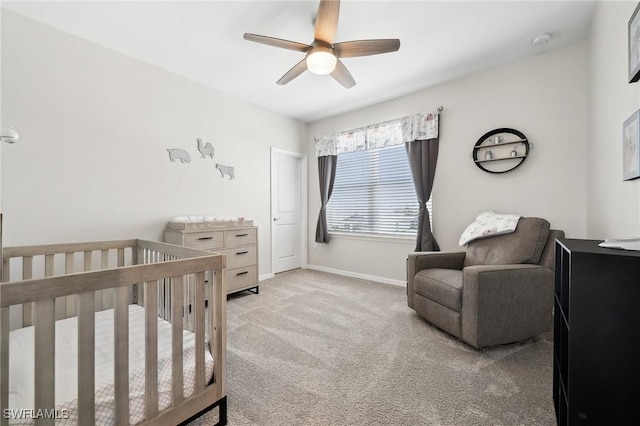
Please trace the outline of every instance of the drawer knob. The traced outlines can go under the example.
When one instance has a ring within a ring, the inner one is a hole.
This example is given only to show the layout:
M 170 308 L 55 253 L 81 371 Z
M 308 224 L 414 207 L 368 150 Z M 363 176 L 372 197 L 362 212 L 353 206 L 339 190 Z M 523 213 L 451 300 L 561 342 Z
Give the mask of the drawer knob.
M 244 237 L 249 235 L 246 233 L 242 234 L 236 234 L 236 237 Z
M 241 252 L 237 252 L 236 255 L 241 255 L 248 254 L 248 251 L 245 251 Z
M 236 273 L 236 276 L 239 276 L 244 275 L 250 273 L 247 271 L 243 271 L 245 272 Z
M 214 238 L 211 236 L 207 237 L 199 237 L 198 240 L 210 240 Z

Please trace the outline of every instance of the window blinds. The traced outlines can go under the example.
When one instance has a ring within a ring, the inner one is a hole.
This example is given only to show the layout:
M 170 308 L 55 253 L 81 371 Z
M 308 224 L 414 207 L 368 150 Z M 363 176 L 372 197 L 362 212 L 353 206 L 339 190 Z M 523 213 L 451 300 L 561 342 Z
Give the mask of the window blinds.
M 341 233 L 408 235 L 416 235 L 418 223 L 418 203 L 404 145 L 375 150 L 359 151 L 338 155 L 334 186 L 332 195 L 327 206 L 327 221 L 329 232 Z M 427 205 L 431 212 L 431 199 Z

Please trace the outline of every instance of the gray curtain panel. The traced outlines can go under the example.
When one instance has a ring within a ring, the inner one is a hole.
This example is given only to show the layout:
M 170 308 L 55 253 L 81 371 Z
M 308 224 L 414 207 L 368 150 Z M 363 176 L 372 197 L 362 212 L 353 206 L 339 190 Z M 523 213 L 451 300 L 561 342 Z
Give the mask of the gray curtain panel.
M 412 174 L 417 197 L 420 205 L 419 209 L 417 239 L 415 251 L 440 251 L 439 246 L 432 233 L 430 223 L 429 214 L 426 204 L 430 197 L 435 174 L 438 153 L 439 139 L 435 138 L 427 140 L 422 140 L 405 143 L 408 158 Z
M 315 242 L 320 243 L 329 243 L 329 236 L 326 218 L 326 206 L 331 196 L 335 179 L 337 160 L 337 155 L 326 156 L 318 157 L 318 164 L 321 204 L 321 208 L 317 224 Z

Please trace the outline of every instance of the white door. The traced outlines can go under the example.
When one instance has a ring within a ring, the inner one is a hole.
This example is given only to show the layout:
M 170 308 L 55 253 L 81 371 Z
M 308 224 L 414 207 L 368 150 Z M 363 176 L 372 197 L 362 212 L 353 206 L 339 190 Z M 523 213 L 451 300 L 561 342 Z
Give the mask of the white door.
M 301 169 L 302 158 L 295 154 L 272 150 L 271 167 L 272 240 L 272 268 L 273 274 L 301 267 Z

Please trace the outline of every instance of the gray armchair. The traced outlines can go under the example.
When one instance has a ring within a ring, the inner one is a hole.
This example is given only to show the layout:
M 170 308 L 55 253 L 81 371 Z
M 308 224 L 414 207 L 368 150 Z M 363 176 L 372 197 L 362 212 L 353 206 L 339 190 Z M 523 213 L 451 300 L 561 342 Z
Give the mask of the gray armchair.
M 520 218 L 515 232 L 474 240 L 469 243 L 465 252 L 419 252 L 409 254 L 407 265 L 407 284 L 408 306 L 414 309 L 418 315 L 438 327 L 477 348 L 520 341 L 537 335 L 550 329 L 553 308 L 555 239 L 564 237 L 564 231 L 550 230 L 549 221 L 538 218 Z

